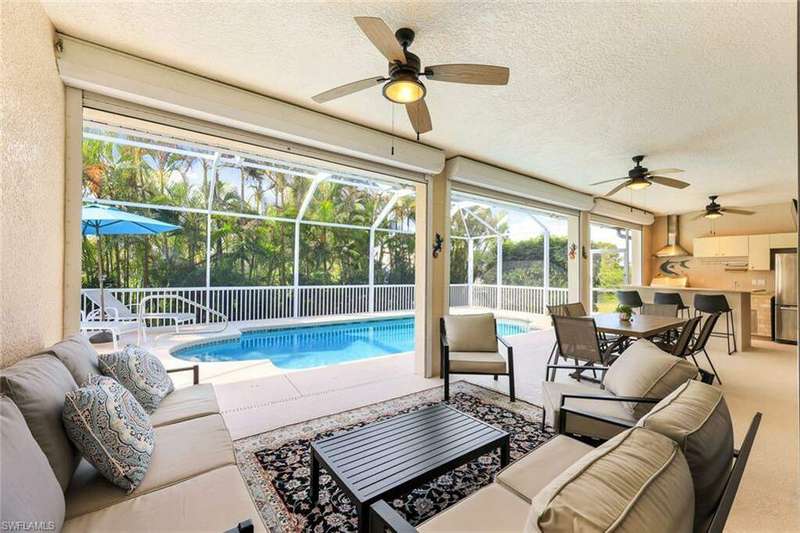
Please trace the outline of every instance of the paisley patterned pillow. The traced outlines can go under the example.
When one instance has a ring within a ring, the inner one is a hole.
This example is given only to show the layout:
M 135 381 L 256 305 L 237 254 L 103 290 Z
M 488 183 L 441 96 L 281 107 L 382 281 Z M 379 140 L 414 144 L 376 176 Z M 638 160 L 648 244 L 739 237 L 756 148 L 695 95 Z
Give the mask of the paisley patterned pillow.
M 116 485 L 130 492 L 140 484 L 150 466 L 154 445 L 154 430 L 147 414 L 131 393 L 114 380 L 103 376 L 92 376 L 83 387 L 66 394 L 62 418 L 68 436 L 82 454 L 103 476 Z
M 156 356 L 137 346 L 129 345 L 120 351 L 98 356 L 100 370 L 103 374 L 116 380 L 132 393 L 148 414 L 152 414 L 163 399 L 174 390 L 174 385 L 164 366 Z

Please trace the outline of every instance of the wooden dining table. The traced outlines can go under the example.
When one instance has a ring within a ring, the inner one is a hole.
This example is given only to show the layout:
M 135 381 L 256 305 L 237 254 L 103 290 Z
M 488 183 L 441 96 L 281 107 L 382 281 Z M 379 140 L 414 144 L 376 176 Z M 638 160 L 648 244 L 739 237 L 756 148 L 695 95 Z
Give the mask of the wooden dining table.
M 616 335 L 627 338 L 650 338 L 669 330 L 681 327 L 686 323 L 687 319 L 676 317 L 670 317 L 651 315 L 644 315 L 636 314 L 632 316 L 630 321 L 622 321 L 619 317 L 619 313 L 600 313 L 592 315 L 595 320 L 596 326 L 599 332 Z

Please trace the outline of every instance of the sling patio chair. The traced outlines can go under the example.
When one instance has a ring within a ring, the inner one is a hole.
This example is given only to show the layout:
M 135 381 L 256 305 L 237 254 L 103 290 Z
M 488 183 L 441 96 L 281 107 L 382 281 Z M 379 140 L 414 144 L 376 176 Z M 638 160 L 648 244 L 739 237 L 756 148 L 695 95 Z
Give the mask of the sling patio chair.
M 137 321 L 141 318 L 142 326 L 146 325 L 148 320 L 170 323 L 174 324 L 176 333 L 179 332 L 179 326 L 185 324 L 194 324 L 196 320 L 195 312 L 145 312 L 140 315 L 135 310 L 137 304 L 126 305 L 106 290 L 102 296 L 106 316 L 101 316 L 101 289 L 84 289 L 83 294 L 98 307 L 87 315 L 88 320 L 100 320 L 108 322 L 126 322 Z
M 571 376 L 580 381 L 582 371 L 591 370 L 596 381 L 598 367 L 606 369 L 615 357 L 613 353 L 618 349 L 621 340 L 616 340 L 611 343 L 605 343 L 597 329 L 594 318 L 590 317 L 573 317 L 556 315 L 552 317 L 556 336 L 557 353 L 566 360 L 574 360 L 575 366 L 567 366 L 559 365 L 557 361 L 553 364 L 547 364 L 546 381 L 554 380 L 557 369 L 568 368 L 576 371 Z
M 444 382 L 444 400 L 449 401 L 449 374 L 493 375 L 496 381 L 499 375 L 507 375 L 509 379 L 509 400 L 515 402 L 513 349 L 503 338 L 497 335 L 496 320 L 490 312 L 486 314 L 460 315 L 446 315 L 440 319 L 441 337 L 441 365 Z M 505 358 L 498 352 L 498 342 L 505 347 L 506 354 Z
M 719 312 L 708 315 L 696 339 L 689 349 L 689 354 L 693 359 L 696 365 L 699 367 L 696 360 L 696 355 L 702 352 L 705 356 L 711 368 L 711 372 L 713 373 L 720 385 L 722 385 L 721 380 L 714 366 L 706 347 L 709 340 L 712 335 L 714 328 L 722 313 Z

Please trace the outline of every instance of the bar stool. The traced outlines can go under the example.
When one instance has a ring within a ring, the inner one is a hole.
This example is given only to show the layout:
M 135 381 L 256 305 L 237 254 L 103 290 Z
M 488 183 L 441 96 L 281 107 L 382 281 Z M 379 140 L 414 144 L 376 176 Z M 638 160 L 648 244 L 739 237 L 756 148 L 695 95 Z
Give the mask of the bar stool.
M 678 293 L 668 293 L 656 292 L 654 295 L 654 303 L 657 304 L 678 305 L 678 313 L 680 317 L 683 317 L 684 311 L 689 315 L 689 306 L 685 305 L 680 294 Z
M 626 305 L 632 308 L 642 308 L 643 303 L 639 294 L 638 291 L 633 290 L 627 291 L 620 291 L 622 290 L 616 292 L 616 295 L 619 301 L 620 305 Z
M 695 315 L 720 313 L 725 315 L 726 329 L 726 333 L 711 333 L 711 336 L 720 337 L 725 337 L 728 345 L 728 354 L 730 355 L 737 351 L 735 332 L 735 324 L 733 318 L 733 312 L 728 303 L 727 298 L 723 295 L 695 294 L 693 304 L 695 311 Z M 733 338 L 733 350 L 731 350 L 731 338 Z

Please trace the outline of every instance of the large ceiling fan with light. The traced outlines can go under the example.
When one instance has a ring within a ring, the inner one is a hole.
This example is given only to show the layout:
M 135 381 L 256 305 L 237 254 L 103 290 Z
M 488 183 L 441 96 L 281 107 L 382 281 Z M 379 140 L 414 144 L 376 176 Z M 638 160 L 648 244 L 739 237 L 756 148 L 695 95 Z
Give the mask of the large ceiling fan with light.
M 663 174 L 681 173 L 685 171 L 675 168 L 667 168 L 651 170 L 641 165 L 645 155 L 637 155 L 632 158 L 635 164 L 634 168 L 628 171 L 627 177 L 609 179 L 590 184 L 592 186 L 619 181 L 624 181 L 603 196 L 610 197 L 626 187 L 632 190 L 639 190 L 650 187 L 653 183 L 679 189 L 683 189 L 689 186 L 689 183 L 670 177 L 658 175 Z
M 702 218 L 706 218 L 711 220 L 719 218 L 725 214 L 754 215 L 753 211 L 733 207 L 722 207 L 719 203 L 715 202 L 719 195 L 713 195 L 708 198 L 712 201 L 705 206 L 705 210 L 692 219 L 695 220 Z
M 408 50 L 415 37 L 414 31 L 408 28 L 401 28 L 393 33 L 382 19 L 375 17 L 355 17 L 355 21 L 373 44 L 389 61 L 388 76 L 377 76 L 346 84 L 315 95 L 311 98 L 318 103 L 324 103 L 363 90 L 383 84 L 382 90 L 384 97 L 394 103 L 405 105 L 412 126 L 418 134 L 429 132 L 432 128 L 430 113 L 424 99 L 427 92 L 426 86 L 419 80 L 422 75 L 428 80 L 468 84 L 489 85 L 507 85 L 510 71 L 507 67 L 477 64 L 446 64 L 423 67 L 420 58 Z

